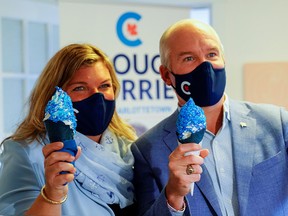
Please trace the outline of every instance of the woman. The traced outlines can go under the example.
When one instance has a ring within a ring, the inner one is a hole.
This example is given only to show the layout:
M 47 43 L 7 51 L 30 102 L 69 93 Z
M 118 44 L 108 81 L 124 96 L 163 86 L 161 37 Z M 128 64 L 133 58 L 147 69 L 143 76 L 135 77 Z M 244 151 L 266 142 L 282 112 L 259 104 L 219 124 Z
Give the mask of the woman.
M 131 182 L 133 175 L 132 167 L 134 160 L 129 147 L 136 137 L 134 129 L 123 121 L 118 115 L 115 108 L 115 100 L 119 93 L 120 86 L 114 69 L 110 61 L 100 49 L 88 44 L 72 44 L 63 48 L 51 58 L 40 76 L 30 97 L 30 108 L 28 114 L 12 136 L 3 141 L 3 151 L 0 157 L 1 168 L 0 173 L 0 215 L 102 215 L 133 215 L 133 186 Z M 56 86 L 62 88 L 71 98 L 73 105 L 82 115 L 76 113 L 77 126 L 74 138 L 79 150 L 75 157 L 66 152 L 57 151 L 63 147 L 63 142 L 50 143 L 43 122 L 45 108 L 55 91 Z M 70 162 L 75 161 L 75 168 Z

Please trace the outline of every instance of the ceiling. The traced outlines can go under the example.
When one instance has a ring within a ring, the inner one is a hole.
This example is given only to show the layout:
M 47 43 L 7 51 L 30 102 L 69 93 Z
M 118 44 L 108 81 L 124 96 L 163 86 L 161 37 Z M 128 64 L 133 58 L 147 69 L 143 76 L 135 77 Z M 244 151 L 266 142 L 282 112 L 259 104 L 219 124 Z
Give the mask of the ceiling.
M 200 6 L 204 4 L 210 3 L 214 0 L 34 0 L 32 1 L 51 3 L 56 4 L 60 2 L 61 1 L 70 2 L 95 3 L 115 4 L 124 4 L 122 3 L 131 4 L 135 4 L 150 5 L 169 6 L 186 7 L 198 5 Z M 220 1 L 226 1 L 224 0 L 217 0 Z

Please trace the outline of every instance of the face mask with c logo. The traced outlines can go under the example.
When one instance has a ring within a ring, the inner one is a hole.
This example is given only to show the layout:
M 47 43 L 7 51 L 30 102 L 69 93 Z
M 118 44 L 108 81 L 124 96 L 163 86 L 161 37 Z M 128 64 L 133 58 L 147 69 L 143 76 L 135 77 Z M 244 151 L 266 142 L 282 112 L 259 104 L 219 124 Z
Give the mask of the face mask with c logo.
M 96 93 L 91 96 L 81 101 L 73 102 L 73 108 L 77 110 L 76 114 L 77 124 L 76 130 L 81 133 L 85 135 L 94 136 L 102 134 L 108 126 L 113 116 L 115 108 L 115 100 L 106 100 L 102 93 Z
M 191 72 L 183 75 L 175 74 L 171 71 L 171 72 L 175 78 L 176 86 L 171 85 L 176 91 L 179 96 L 186 101 L 188 101 L 190 97 L 193 99 L 196 105 L 202 107 L 215 105 L 219 101 L 223 95 L 225 89 L 226 81 L 226 77 L 225 68 L 219 69 L 214 69 L 210 62 L 203 62 Z

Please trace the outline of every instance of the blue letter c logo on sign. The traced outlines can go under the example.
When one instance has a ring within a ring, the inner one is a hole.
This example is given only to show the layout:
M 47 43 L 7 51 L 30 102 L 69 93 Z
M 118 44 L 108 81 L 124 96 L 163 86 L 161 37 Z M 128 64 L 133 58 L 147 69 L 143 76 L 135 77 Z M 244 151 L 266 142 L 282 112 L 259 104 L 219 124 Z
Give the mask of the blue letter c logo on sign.
M 129 19 L 134 19 L 138 21 L 142 18 L 141 17 L 139 14 L 132 12 L 126 12 L 128 13 L 124 13 L 118 20 L 116 28 L 117 32 L 117 34 L 121 42 L 128 46 L 134 47 L 142 44 L 142 41 L 138 38 L 134 40 L 128 38 L 124 35 L 123 30 L 123 26 L 126 20 Z M 137 25 L 135 24 L 129 24 L 128 22 L 127 26 L 126 31 L 127 29 L 127 34 L 129 34 L 129 36 L 134 37 L 138 35 L 137 29 Z

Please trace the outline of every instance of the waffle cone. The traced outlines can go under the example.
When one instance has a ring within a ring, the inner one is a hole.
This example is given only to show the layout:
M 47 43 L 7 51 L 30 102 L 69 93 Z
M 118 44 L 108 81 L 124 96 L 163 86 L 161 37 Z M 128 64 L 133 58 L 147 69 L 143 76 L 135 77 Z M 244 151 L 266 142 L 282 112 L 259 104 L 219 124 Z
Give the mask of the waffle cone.
M 72 140 L 73 138 L 73 131 L 70 127 L 69 125 L 65 125 L 62 121 L 54 122 L 50 120 L 45 120 L 44 122 L 48 135 L 50 142 L 55 142 L 60 141 L 62 142 L 68 140 Z

